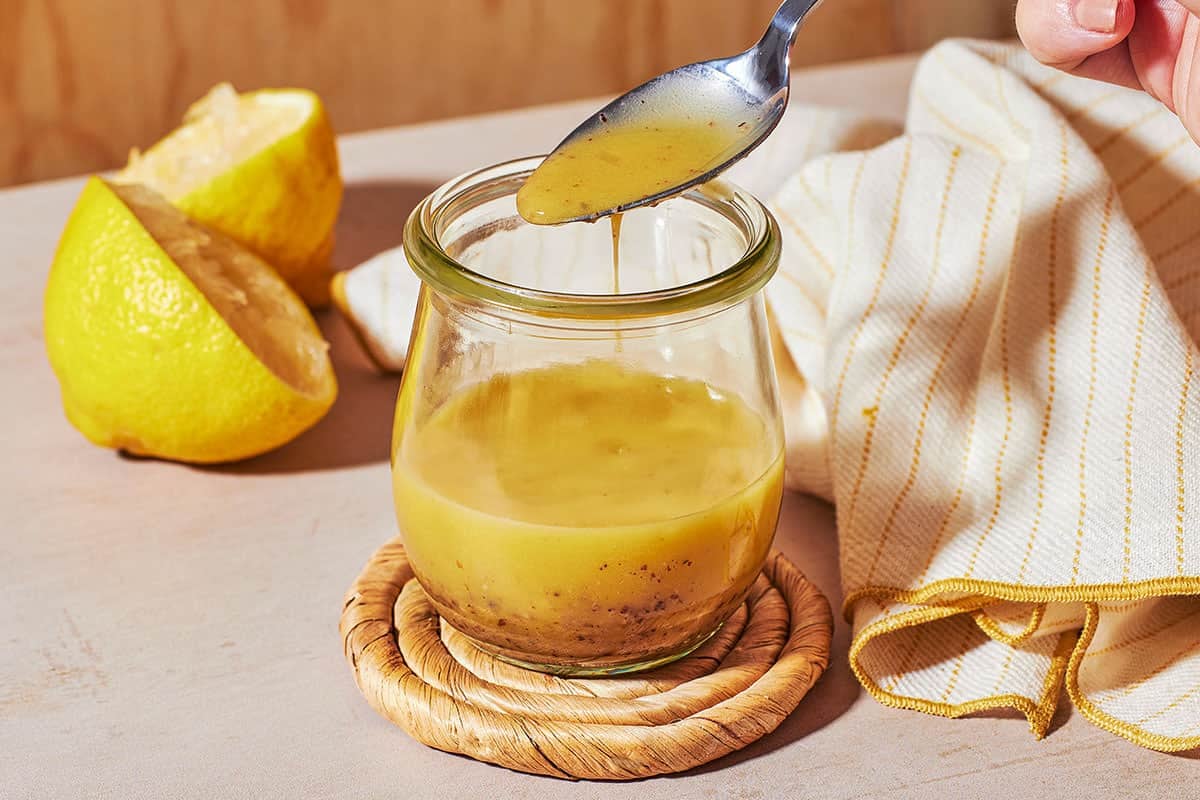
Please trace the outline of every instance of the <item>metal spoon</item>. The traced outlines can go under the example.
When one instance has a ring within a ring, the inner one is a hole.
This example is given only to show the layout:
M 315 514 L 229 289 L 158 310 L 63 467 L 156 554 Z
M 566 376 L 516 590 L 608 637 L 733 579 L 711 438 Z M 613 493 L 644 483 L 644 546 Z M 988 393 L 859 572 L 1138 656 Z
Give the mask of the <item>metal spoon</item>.
M 693 178 L 631 202 L 557 221 L 593 221 L 601 217 L 657 202 L 712 179 L 760 145 L 779 123 L 787 104 L 789 95 L 789 51 L 801 22 L 823 0 L 785 0 L 775 14 L 765 34 L 754 46 L 735 56 L 689 64 L 660 75 L 619 97 L 582 123 L 555 148 L 548 160 L 565 147 L 581 139 L 603 136 L 608 126 L 638 124 L 643 118 L 649 123 L 669 103 L 677 116 L 698 118 L 716 113 L 733 114 L 739 120 L 737 137 L 716 163 L 696 164 Z

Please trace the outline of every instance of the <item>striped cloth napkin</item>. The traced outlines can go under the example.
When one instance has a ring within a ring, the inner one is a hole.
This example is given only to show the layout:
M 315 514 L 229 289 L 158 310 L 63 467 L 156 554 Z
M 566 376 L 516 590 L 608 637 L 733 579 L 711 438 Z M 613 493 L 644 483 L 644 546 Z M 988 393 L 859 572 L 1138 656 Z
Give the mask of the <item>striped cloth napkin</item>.
M 1200 747 L 1200 357 L 1200 151 L 1175 117 L 1146 95 L 1053 72 L 1014 46 L 950 41 L 931 50 L 918 65 L 905 132 L 873 149 L 807 160 L 813 151 L 838 149 L 862 133 L 864 122 L 844 114 L 789 112 L 789 125 L 734 176 L 758 192 L 770 193 L 785 236 L 784 263 L 767 292 L 786 352 L 778 353 L 787 403 L 791 485 L 823 495 L 836 504 L 846 615 L 853 625 L 852 669 L 865 688 L 883 703 L 952 717 L 1002 706 L 1024 712 L 1036 736 L 1044 735 L 1063 690 L 1086 719 L 1144 746 L 1168 751 Z M 770 175 L 793 174 L 775 194 Z

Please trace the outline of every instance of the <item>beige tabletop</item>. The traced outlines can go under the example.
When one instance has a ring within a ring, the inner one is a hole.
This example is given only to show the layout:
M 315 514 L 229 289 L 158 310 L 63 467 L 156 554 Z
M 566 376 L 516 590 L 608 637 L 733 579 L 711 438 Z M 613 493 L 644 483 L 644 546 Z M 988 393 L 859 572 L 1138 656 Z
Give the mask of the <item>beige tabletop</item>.
M 205 469 L 121 457 L 91 446 L 66 423 L 41 341 L 41 293 L 57 237 L 83 182 L 68 180 L 0 192 L 0 416 L 3 420 L 0 501 L 5 523 L 0 543 L 0 798 L 346 797 L 383 798 L 741 798 L 1187 797 L 1197 793 L 1200 760 L 1149 752 L 1100 730 L 1063 707 L 1047 740 L 1035 742 L 1021 718 L 988 716 L 951 721 L 882 707 L 860 690 L 846 666 L 848 628 L 838 620 L 833 666 L 782 728 L 749 749 L 689 774 L 625 784 L 576 784 L 514 773 L 422 747 L 376 715 L 358 695 L 336 631 L 343 594 L 371 552 L 394 533 L 387 460 L 396 379 L 374 376 L 336 315 L 322 314 L 342 392 L 330 415 L 310 432 L 277 452 L 237 465 Z M 439 181 L 478 165 L 545 150 L 594 103 L 582 103 L 355 135 L 341 141 L 347 193 L 338 235 L 338 262 L 347 266 L 399 241 L 402 220 L 414 203 Z M 900 118 L 913 61 L 896 59 L 797 73 L 798 100 L 856 106 Z M 835 532 L 829 507 L 802 496 L 788 496 L 777 542 L 840 606 Z

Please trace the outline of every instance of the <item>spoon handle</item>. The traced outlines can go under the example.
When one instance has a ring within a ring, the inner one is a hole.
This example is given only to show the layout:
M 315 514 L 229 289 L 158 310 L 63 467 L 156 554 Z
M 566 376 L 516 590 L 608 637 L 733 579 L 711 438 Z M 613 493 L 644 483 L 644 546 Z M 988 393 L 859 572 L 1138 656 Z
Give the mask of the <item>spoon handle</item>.
M 817 6 L 822 0 L 785 0 L 772 18 L 771 23 L 759 46 L 763 49 L 772 51 L 787 50 L 791 46 L 801 22 L 813 8 Z

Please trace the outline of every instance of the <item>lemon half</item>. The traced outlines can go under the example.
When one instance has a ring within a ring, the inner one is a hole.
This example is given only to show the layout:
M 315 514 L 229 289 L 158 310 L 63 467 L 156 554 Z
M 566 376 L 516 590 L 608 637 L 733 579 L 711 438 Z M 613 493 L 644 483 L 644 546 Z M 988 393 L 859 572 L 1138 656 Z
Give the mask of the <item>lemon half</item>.
M 343 189 L 333 129 L 320 99 L 310 91 L 294 89 L 262 90 L 239 95 L 229 84 L 220 84 L 189 109 L 182 125 L 144 153 L 133 150 L 128 165 L 116 176 L 119 182 L 139 183 L 152 188 L 194 218 L 223 233 L 257 253 L 283 276 L 311 306 L 327 305 L 335 225 L 341 202 Z
M 140 454 L 198 463 L 238 460 L 270 450 L 294 438 L 324 415 L 336 398 L 336 382 L 326 343 L 304 303 L 266 263 L 231 240 L 192 220 L 151 190 L 135 185 L 114 185 L 94 177 L 88 181 L 65 228 L 50 274 L 44 301 L 45 338 L 51 364 L 59 380 L 66 415 L 91 442 Z

